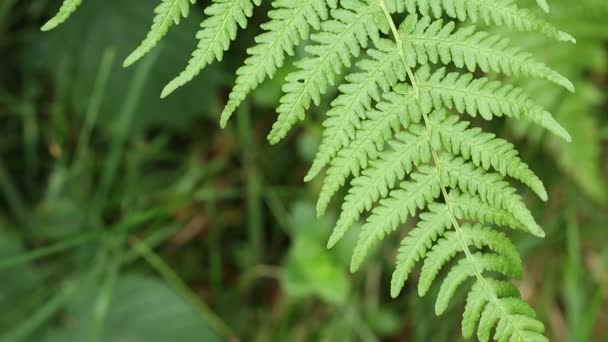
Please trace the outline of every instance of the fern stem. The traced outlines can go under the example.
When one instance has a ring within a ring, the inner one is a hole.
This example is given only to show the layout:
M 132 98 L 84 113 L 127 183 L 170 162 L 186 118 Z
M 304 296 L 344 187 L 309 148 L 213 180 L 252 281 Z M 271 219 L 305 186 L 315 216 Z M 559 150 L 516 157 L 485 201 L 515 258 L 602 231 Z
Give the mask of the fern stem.
M 403 40 L 392 17 L 384 0 L 378 0 L 379 3 L 387 20 L 394 38 L 399 54 L 406 71 L 408 77 L 412 86 L 414 92 L 414 96 L 419 104 L 420 94 L 415 77 L 412 71 L 407 62 L 404 52 Z M 426 119 L 426 115 L 423 111 L 423 114 Z
M 420 92 L 414 74 L 408 64 L 406 58 L 404 51 L 403 40 L 392 17 L 384 0 L 378 0 L 386 19 L 388 22 L 399 52 L 400 57 L 412 86 L 415 99 L 420 109 L 427 132 L 429 143 L 432 136 L 432 126 L 427 114 L 424 110 L 420 100 Z M 517 326 L 511 319 L 509 313 L 504 310 L 496 294 L 488 284 L 485 278 L 472 261 L 471 266 L 478 281 L 489 295 L 489 300 L 493 302 L 496 308 L 500 310 L 502 314 L 513 328 L 519 339 L 523 342 L 523 337 Z M 444 185 L 440 182 L 441 191 L 447 207 L 450 220 L 467 259 L 471 260 L 475 260 L 463 236 L 462 230 L 454 213 L 455 213 L 450 197 Z M 430 142 L 431 151 L 434 165 L 437 170 L 438 177 L 442 177 L 440 162 L 437 151 Z

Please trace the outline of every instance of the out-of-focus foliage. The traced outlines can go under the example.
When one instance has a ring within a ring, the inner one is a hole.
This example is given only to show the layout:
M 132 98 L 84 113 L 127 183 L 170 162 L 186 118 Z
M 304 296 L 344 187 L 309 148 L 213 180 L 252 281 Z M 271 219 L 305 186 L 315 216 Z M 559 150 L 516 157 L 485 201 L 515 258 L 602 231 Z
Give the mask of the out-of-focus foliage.
M 608 69 L 608 52 L 605 45 L 608 40 L 608 25 L 605 18 L 608 13 L 608 4 L 600 0 L 587 0 L 575 1 L 560 0 L 554 2 L 550 18 L 554 23 L 576 37 L 577 45 L 556 46 L 536 37 L 530 36 L 523 38 L 523 44 L 539 55 L 573 82 L 577 90 L 575 94 L 568 94 L 562 90 L 545 86 L 538 82 L 525 82 L 529 92 L 555 114 L 557 119 L 573 137 L 571 144 L 563 144 L 550 136 L 541 143 L 541 132 L 525 130 L 519 131 L 520 135 L 531 137 L 534 145 L 543 143 L 549 152 L 553 154 L 560 168 L 584 190 L 589 197 L 604 203 L 607 199 L 606 184 L 601 170 L 605 168 L 601 153 L 601 142 L 605 137 L 606 117 L 605 112 L 606 92 L 604 88 L 606 81 L 605 75 Z
M 444 317 L 435 317 L 433 300 L 417 297 L 416 289 L 408 284 L 399 300 L 389 299 L 388 285 L 400 236 L 388 237 L 385 245 L 376 247 L 358 274 L 348 274 L 348 263 L 357 236 L 350 233 L 334 250 L 323 249 L 339 209 L 330 205 L 326 219 L 316 219 L 313 200 L 322 183 L 301 184 L 321 138 L 318 115 L 329 110 L 324 103 L 305 120 L 302 128 L 283 147 L 267 147 L 265 135 L 272 125 L 273 109 L 281 94 L 281 79 L 294 68 L 289 64 L 254 92 L 236 113 L 234 122 L 222 131 L 216 125 L 235 71 L 241 64 L 269 5 L 263 4 L 221 65 L 210 67 L 190 84 L 163 101 L 157 98 L 163 86 L 186 63 L 206 0 L 191 7 L 189 16 L 167 34 L 156 50 L 129 70 L 119 66 L 146 35 L 156 3 L 112 0 L 86 0 L 67 24 L 43 35 L 38 30 L 59 7 L 60 1 L 35 0 L 26 2 L 0 1 L 0 278 L 0 340 L 54 341 L 75 340 L 224 340 L 230 337 L 257 341 L 278 340 L 364 340 L 454 341 L 460 338 L 460 319 L 466 298 L 457 294 Z M 554 48 L 542 38 L 513 37 L 519 43 L 526 41 L 537 57 L 575 82 L 576 94 L 522 80 L 530 96 L 548 107 L 572 135 L 574 142 L 568 146 L 532 128 L 484 122 L 512 140 L 545 184 L 550 200 L 544 205 L 525 193 L 524 198 L 548 235 L 543 241 L 514 234 L 514 241 L 524 260 L 524 280 L 515 283 L 525 299 L 534 306 L 552 341 L 601 341 L 606 339 L 608 285 L 607 210 L 602 201 L 606 181 L 607 87 L 605 22 L 600 11 L 607 7 L 602 0 L 580 2 L 593 6 L 581 13 L 571 0 L 552 0 L 547 18 L 576 37 L 578 45 Z M 521 5 L 537 6 L 533 1 L 520 0 Z M 429 298 L 436 298 L 438 288 L 431 288 Z M 410 276 L 418 279 L 418 268 Z
M 43 339 L 47 341 L 82 341 L 89 340 L 137 342 L 152 341 L 221 341 L 210 328 L 205 320 L 192 305 L 166 285 L 151 277 L 132 275 L 124 275 L 112 280 L 112 284 L 86 284 L 87 288 L 82 289 L 65 303 L 65 314 L 71 322 L 60 328 L 50 329 Z M 100 321 L 101 315 L 107 316 L 104 322 Z M 110 297 L 107 287 L 112 286 Z
M 440 3 L 361 0 L 272 2 L 268 22 L 260 26 L 267 32 L 256 37 L 256 44 L 248 50 L 249 57 L 237 73 L 237 80 L 221 119 L 221 126 L 267 75 L 270 79 L 300 41 L 307 38 L 312 27 L 311 43 L 303 49 L 308 54 L 293 63 L 297 70 L 287 75 L 277 110 L 278 116 L 268 136 L 270 143 L 280 142 L 313 105 L 318 105 L 331 86 L 336 86 L 340 94 L 331 104 L 323 140 L 306 180 L 312 180 L 328 165 L 327 174 L 317 202 L 317 215 L 324 214 L 332 198 L 352 174 L 354 178 L 328 246 L 333 247 L 364 212 L 370 213 L 355 245 L 350 270 L 357 270 L 373 247 L 412 218 L 419 218 L 419 224 L 402 241 L 391 283 L 391 295 L 397 298 L 417 262 L 424 261 L 417 292 L 423 297 L 437 278 L 441 285 L 435 308 L 436 315 L 444 314 L 460 286 L 470 277 L 476 280 L 467 297 L 462 326 L 463 337 L 469 338 L 475 334 L 482 341 L 488 341 L 496 325 L 495 340 L 545 340 L 543 324 L 513 285 L 489 274 L 496 273 L 512 278 L 521 278 L 521 258 L 510 240 L 490 225 L 520 229 L 538 237 L 546 235 L 513 187 L 503 179 L 508 176 L 526 184 L 543 200 L 547 200 L 546 190 L 538 177 L 518 155 L 518 151 L 511 143 L 458 120 L 460 113 L 489 120 L 501 116 L 533 122 L 567 141 L 572 139 L 560 124 L 521 89 L 512 86 L 507 79 L 501 82 L 475 77 L 474 71 L 492 72 L 553 82 L 571 92 L 575 89 L 570 81 L 527 53 L 507 44 L 500 34 L 491 35 L 474 27 L 458 28 L 456 23 L 433 19 L 447 15 L 461 22 L 482 20 L 489 24 L 519 32 L 542 34 L 557 41 L 574 43 L 575 39 L 535 14 L 508 1 L 470 7 L 468 3 L 449 0 Z M 238 26 L 245 29 L 258 1 L 242 0 L 216 0 L 205 9 L 206 17 L 197 36 L 199 43 L 186 69 L 163 90 L 162 97 L 190 81 L 212 61 L 221 60 L 237 35 Z M 345 289 L 332 291 L 332 283 L 340 288 L 346 281 L 331 270 L 330 262 L 320 249 L 297 238 L 287 265 L 301 271 L 292 278 L 313 278 L 311 291 L 330 301 L 344 302 Z M 151 50 L 169 28 L 166 22 L 172 18 L 177 21 L 189 13 L 189 3 L 167 2 L 156 8 L 154 22 L 143 43 L 125 62 L 127 66 Z M 445 277 L 437 276 L 456 257 L 461 258 Z M 286 282 L 292 295 L 308 291 Z M 354 58 L 360 58 L 355 72 L 349 74 L 344 70 L 352 67 Z M 409 12 L 403 21 L 396 22 L 394 16 Z M 463 70 L 459 72 L 446 72 L 451 64 Z M 59 14 L 68 13 L 69 2 L 65 2 Z M 180 7 L 183 16 L 171 14 Z M 548 5 L 541 1 L 540 6 L 547 12 Z

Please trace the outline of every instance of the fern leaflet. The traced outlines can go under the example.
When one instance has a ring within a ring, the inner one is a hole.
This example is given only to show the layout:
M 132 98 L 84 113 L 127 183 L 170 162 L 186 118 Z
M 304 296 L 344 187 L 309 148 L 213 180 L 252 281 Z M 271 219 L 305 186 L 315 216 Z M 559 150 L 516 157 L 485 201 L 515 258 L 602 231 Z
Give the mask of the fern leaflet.
M 254 5 L 259 5 L 262 0 L 213 0 L 213 4 L 209 6 L 204 10 L 207 17 L 201 24 L 201 30 L 197 33 L 196 37 L 199 41 L 197 48 L 193 53 L 186 69 L 178 76 L 167 84 L 162 92 L 161 97 L 165 97 L 194 78 L 209 64 L 216 60 L 221 61 L 224 53 L 229 48 L 231 41 L 236 38 L 238 27 L 245 28 L 247 25 L 248 19 L 253 13 Z
M 41 28 L 42 31 L 49 31 L 55 28 L 65 22 L 76 10 L 81 4 L 83 0 L 64 0 L 57 14 L 43 25 Z
M 294 49 L 300 42 L 309 38 L 311 30 L 319 30 L 321 21 L 329 19 L 327 6 L 334 9 L 337 5 L 336 1 L 314 0 L 285 0 L 274 2 L 274 8 L 269 11 L 268 15 L 272 20 L 260 26 L 266 31 L 255 38 L 257 44 L 248 50 L 249 56 L 242 67 L 237 70 L 237 77 L 234 88 L 229 95 L 229 99 L 221 115 L 221 126 L 225 126 L 230 117 L 237 107 L 247 96 L 254 89 L 267 77 L 273 77 L 277 69 L 283 66 L 286 54 L 290 56 L 294 55 Z
M 186 18 L 188 16 L 190 9 L 190 4 L 194 4 L 196 0 L 162 0 L 161 4 L 154 11 L 156 14 L 151 28 L 146 37 L 138 48 L 129 55 L 125 60 L 123 64 L 124 67 L 128 67 L 136 62 L 154 48 L 167 32 L 173 23 L 179 24 L 182 18 Z

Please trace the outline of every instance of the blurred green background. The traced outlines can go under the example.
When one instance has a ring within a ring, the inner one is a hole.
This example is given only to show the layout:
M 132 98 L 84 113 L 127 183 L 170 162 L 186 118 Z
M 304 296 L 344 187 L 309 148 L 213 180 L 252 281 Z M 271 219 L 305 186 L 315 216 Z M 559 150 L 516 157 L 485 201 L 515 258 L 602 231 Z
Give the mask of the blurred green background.
M 159 100 L 160 89 L 183 68 L 196 42 L 194 38 L 206 1 L 200 1 L 188 19 L 172 30 L 158 49 L 135 68 L 124 70 L 120 63 L 147 33 L 156 1 L 86 0 L 69 22 L 48 34 L 38 28 L 58 9 L 58 0 L 0 0 L 0 341 L 380 341 L 459 341 L 463 297 L 441 318 L 434 317 L 432 295 L 421 299 L 410 289 L 395 300 L 389 299 L 389 281 L 399 236 L 392 236 L 356 275 L 348 273 L 352 236 L 332 250 L 324 249 L 339 203 L 333 203 L 334 213 L 317 220 L 313 207 L 320 184 L 302 182 L 320 138 L 320 122 L 329 104 L 324 103 L 280 146 L 270 146 L 264 139 L 274 119 L 282 79 L 290 67 L 283 68 L 275 80 L 264 83 L 242 107 L 226 130 L 218 129 L 218 117 L 239 66 L 264 17 L 265 9 L 258 9 L 248 30 L 239 37 L 223 62 L 209 67 L 200 77 L 165 100 Z M 570 131 L 574 142 L 567 145 L 524 125 L 496 121 L 491 130 L 517 144 L 524 158 L 539 175 L 549 189 L 550 201 L 543 204 L 526 192 L 524 197 L 547 233 L 546 240 L 516 235 L 515 239 L 524 259 L 525 279 L 517 284 L 526 300 L 536 308 L 553 341 L 608 341 L 608 208 L 606 204 L 608 171 L 608 6 L 604 0 L 553 0 L 549 19 L 579 39 L 576 46 L 557 44 L 535 35 L 512 38 L 572 80 L 578 91 L 570 95 L 560 88 L 521 80 L 522 85 Z M 521 5 L 535 6 L 534 1 L 520 0 Z

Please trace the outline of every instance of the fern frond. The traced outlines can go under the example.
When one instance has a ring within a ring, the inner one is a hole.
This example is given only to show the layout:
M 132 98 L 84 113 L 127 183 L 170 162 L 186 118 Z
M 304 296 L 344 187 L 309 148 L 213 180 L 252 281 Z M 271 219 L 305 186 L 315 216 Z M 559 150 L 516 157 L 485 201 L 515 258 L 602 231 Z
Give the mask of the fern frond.
M 490 287 L 498 298 L 507 297 L 512 297 L 519 298 L 520 296 L 518 289 L 512 284 L 508 282 L 492 279 L 487 279 L 485 283 L 477 282 L 473 285 L 468 295 L 463 315 L 462 326 L 462 333 L 465 338 L 471 338 L 474 334 L 477 323 L 481 316 L 483 309 L 491 299 L 486 296 L 486 290 L 484 286 Z
M 520 75 L 549 80 L 573 91 L 572 83 L 564 77 L 541 63 L 534 61 L 529 54 L 507 46 L 508 41 L 495 36 L 489 36 L 483 32 L 475 32 L 473 27 L 462 29 L 452 35 L 454 28 L 453 22 L 442 27 L 442 20 L 432 22 L 427 16 L 418 21 L 417 15 L 409 15 L 401 26 L 400 33 L 403 40 L 409 66 L 414 68 L 417 64 L 438 63 L 446 64 L 453 63 L 458 67 L 465 67 L 472 72 L 476 70 L 501 72 L 507 75 Z M 350 144 L 354 137 L 353 131 L 360 129 L 361 121 L 369 110 L 369 102 L 377 99 L 378 90 L 394 86 L 398 80 L 394 75 L 404 75 L 396 45 L 382 41 L 375 44 L 382 49 L 369 51 L 370 58 L 357 65 L 366 72 L 352 74 L 347 77 L 348 83 L 340 87 L 342 94 L 333 102 L 326 121 L 324 135 L 319 151 L 305 180 L 312 180 L 335 156 L 337 151 Z M 523 90 L 506 85 L 495 90 L 500 83 L 482 79 L 474 82 L 472 75 L 465 74 L 456 79 L 457 74 L 442 75 L 443 68 L 434 74 L 434 78 L 429 73 L 430 67 L 425 66 L 418 71 L 417 78 L 424 81 L 428 78 L 444 91 L 433 93 L 438 97 L 444 96 L 448 89 L 443 89 L 444 85 L 451 82 L 462 91 L 461 86 L 468 81 L 472 82 L 471 88 L 482 92 L 468 94 L 468 100 L 477 102 L 482 115 L 489 120 L 494 115 L 522 116 L 522 108 L 535 109 L 530 118 L 569 141 L 569 135 L 539 106 L 532 106 Z M 448 98 L 452 97 L 457 103 L 466 103 L 463 97 L 452 93 Z M 504 97 L 493 99 L 486 97 L 490 93 L 496 95 L 503 93 Z M 440 77 L 445 77 L 445 83 L 440 82 Z M 424 90 L 423 84 L 419 84 L 419 89 Z M 469 113 L 476 115 L 476 111 Z
M 368 115 L 369 119 L 363 122 L 362 126 L 357 132 L 355 140 L 347 147 L 341 150 L 337 157 L 333 160 L 332 165 L 329 169 L 322 188 L 317 205 L 317 214 L 323 214 L 332 196 L 344 183 L 347 177 L 351 174 L 358 175 L 361 168 L 366 168 L 369 160 L 374 160 L 382 149 L 385 141 L 390 140 L 395 132 L 399 131 L 401 127 L 407 128 L 411 122 L 418 123 L 421 119 L 421 113 L 412 96 L 408 96 L 404 94 L 389 93 L 384 96 L 386 100 L 378 104 L 376 111 L 370 111 Z
M 328 247 L 333 247 L 353 224 L 357 221 L 364 210 L 370 210 L 373 203 L 381 197 L 386 197 L 390 190 L 394 188 L 398 180 L 403 178 L 412 171 L 413 167 L 429 162 L 431 157 L 430 147 L 427 134 L 422 128 L 410 128 L 410 132 L 400 132 L 390 144 L 392 151 L 381 154 L 379 160 L 372 161 L 369 167 L 364 170 L 362 175 L 353 179 L 348 194 L 345 198 L 339 219 L 328 243 Z
M 361 60 L 356 66 L 362 71 L 346 75 L 346 82 L 339 87 L 340 94 L 331 104 L 331 108 L 327 114 L 328 118 L 324 122 L 323 139 L 310 169 L 304 180 L 309 182 L 321 171 L 340 149 L 349 144 L 354 137 L 356 130 L 360 128 L 361 120 L 365 119 L 373 101 L 380 101 L 383 93 L 388 93 L 398 81 L 404 81 L 405 70 L 400 62 L 395 43 L 389 40 L 381 39 L 376 43 L 376 49 L 370 49 L 367 53 L 369 58 Z
M 41 28 L 42 31 L 49 31 L 55 28 L 65 22 L 76 10 L 81 4 L 83 0 L 64 0 L 57 14 L 43 25 Z
M 474 80 L 471 74 L 461 75 L 457 73 L 445 74 L 445 69 L 441 68 L 431 75 L 428 66 L 422 66 L 416 74 L 417 82 L 423 112 L 430 112 L 433 108 L 454 107 L 459 113 L 467 113 L 475 117 L 478 113 L 489 120 L 494 116 L 528 117 L 567 139 L 569 135 L 544 109 L 532 101 L 519 89 L 482 79 Z M 417 123 L 422 116 L 411 90 L 401 84 L 395 88 L 404 98 L 400 100 L 398 95 L 392 94 L 388 104 L 380 103 L 385 107 L 378 112 L 368 111 L 369 119 L 363 122 L 357 132 L 356 138 L 333 159 L 320 194 L 317 209 L 319 215 L 324 212 L 333 194 L 342 186 L 349 175 L 358 175 L 360 169 L 366 167 L 369 159 L 375 159 L 381 150 L 384 141 L 390 140 L 395 130 L 399 129 L 399 122 L 406 128 L 410 119 Z M 512 146 L 501 140 L 493 140 L 487 135 L 481 135 L 477 129 L 468 132 L 468 136 L 459 136 L 452 132 L 440 133 L 440 140 L 447 144 L 449 139 L 453 140 L 443 147 L 457 154 L 461 152 L 467 159 L 472 152 L 474 165 L 482 165 L 487 170 L 491 165 L 503 175 L 509 172 L 510 176 L 521 180 L 538 193 L 541 198 L 546 198 L 546 192 L 540 181 L 517 156 Z M 471 140 L 476 135 L 485 152 L 478 148 L 471 150 L 475 142 Z M 501 155 L 492 155 L 497 152 L 506 152 Z M 451 127 L 456 123 L 452 121 L 447 125 Z M 462 148 L 466 138 L 466 145 Z
M 562 75 L 545 65 L 533 59 L 531 54 L 510 46 L 510 41 L 498 35 L 491 35 L 485 32 L 476 30 L 475 26 L 470 26 L 455 30 L 455 22 L 449 22 L 444 25 L 443 20 L 432 21 L 428 16 L 418 19 L 416 15 L 410 15 L 399 28 L 410 67 L 414 67 L 418 64 L 423 65 L 429 63 L 436 64 L 440 62 L 445 65 L 452 63 L 459 68 L 465 68 L 473 73 L 478 69 L 484 72 L 496 72 L 511 76 L 523 76 L 551 81 L 571 91 L 575 90 L 572 83 Z
M 156 46 L 165 35 L 173 24 L 179 24 L 182 18 L 188 17 L 190 9 L 190 4 L 195 4 L 196 0 L 161 0 L 161 2 L 154 11 L 155 15 L 152 26 L 146 37 L 138 47 L 127 57 L 123 63 L 123 67 L 128 67 L 136 62 L 144 56 Z
M 497 325 L 496 330 L 495 340 L 525 341 L 550 341 L 542 335 L 544 328 L 543 324 L 535 319 L 535 314 L 532 308 L 524 302 L 518 298 L 511 297 L 495 299 L 487 304 L 484 311 L 482 312 L 477 333 L 477 336 L 480 341 L 489 341 L 492 329 Z
M 513 0 L 404 0 L 406 1 L 394 0 L 388 2 L 393 3 L 396 8 L 405 6 L 406 10 L 411 14 L 420 13 L 425 16 L 432 16 L 436 18 L 441 18 L 444 14 L 449 17 L 464 21 L 468 19 L 475 23 L 478 22 L 483 22 L 488 25 L 493 24 L 524 32 L 538 32 L 556 40 L 568 42 L 575 42 L 575 39 L 570 35 L 557 29 L 556 27 L 533 12 L 527 9 L 520 8 Z
M 409 78 L 411 85 L 393 84 L 390 94 L 402 96 L 400 109 L 392 101 L 378 103 L 386 110 L 372 110 L 370 104 L 379 88 L 368 89 L 369 84 L 348 85 L 350 89 L 369 95 L 356 105 L 363 114 L 340 113 L 344 129 L 340 137 L 326 140 L 324 155 L 318 155 L 318 163 L 309 174 L 314 176 L 325 164 L 330 164 L 319 199 L 318 208 L 321 214 L 333 195 L 351 174 L 355 177 L 343 204 L 341 214 L 328 245 L 333 246 L 365 210 L 372 211 L 361 230 L 351 261 L 351 270 L 356 270 L 374 246 L 420 210 L 429 210 L 419 215 L 420 221 L 402 242 L 391 284 L 391 296 L 397 296 L 418 261 L 424 261 L 418 287 L 420 295 L 426 294 L 442 268 L 460 252 L 465 255 L 448 273 L 442 282 L 436 302 L 436 314 L 443 314 L 456 291 L 470 276 L 477 280 L 469 295 L 470 305 L 463 322 L 463 333 L 472 334 L 479 319 L 478 337 L 483 340 L 496 325 L 496 338 L 518 340 L 542 337 L 543 325 L 534 318 L 534 313 L 519 297 L 516 289 L 490 277 L 486 273 L 499 273 L 509 277 L 521 277 L 521 261 L 516 249 L 505 234 L 486 225 L 494 224 L 523 230 L 537 236 L 545 236 L 517 192 L 504 178 L 509 176 L 527 185 L 543 199 L 548 197 L 541 181 L 519 157 L 513 145 L 452 116 L 446 116 L 445 109 L 490 120 L 495 116 L 527 119 L 568 140 L 569 135 L 548 112 L 529 98 L 522 90 L 507 84 L 456 72 L 447 73 L 445 67 L 433 71 L 428 63 L 454 63 L 457 67 L 475 70 L 502 72 L 506 75 L 521 75 L 553 81 L 567 88 L 572 88 L 569 81 L 542 64 L 534 64 L 528 55 L 507 48 L 505 42 L 485 35 L 479 35 L 462 46 L 463 52 L 431 42 L 415 46 L 412 39 L 401 35 L 410 32 L 427 34 L 426 39 L 451 37 L 454 45 L 473 36 L 474 29 L 454 31 L 453 26 L 409 16 L 399 31 L 392 21 L 388 5 L 379 0 L 396 41 L 396 46 L 384 45 L 397 50 L 397 56 L 386 50 L 376 56 L 398 57 Z M 398 130 L 409 131 L 405 139 L 409 144 L 398 149 L 404 152 L 401 158 L 396 150 L 384 151 L 385 144 L 399 135 Z M 501 64 L 489 65 L 497 54 L 505 58 Z M 473 49 L 484 45 L 496 55 L 483 55 L 483 49 Z M 527 64 L 535 65 L 535 72 L 523 67 Z M 398 181 L 407 179 L 397 189 L 393 189 Z M 409 69 L 420 65 L 415 73 Z M 347 98 L 348 94 L 343 91 L 341 97 Z M 444 203 L 436 202 L 442 196 Z
M 479 128 L 469 128 L 469 122 L 459 121 L 457 117 L 451 116 L 444 119 L 437 116 L 431 116 L 431 124 L 438 138 L 434 140 L 440 142 L 436 148 L 443 148 L 455 155 L 461 155 L 464 159 L 471 160 L 473 164 L 486 170 L 492 168 L 503 176 L 509 176 L 527 185 L 543 200 L 547 201 L 547 194 L 542 182 L 536 175 L 519 157 L 519 153 L 512 144 L 502 139 L 496 138 L 494 134 L 484 132 Z
M 396 230 L 400 224 L 405 223 L 409 217 L 413 217 L 416 213 L 418 209 L 423 209 L 436 198 L 441 194 L 441 178 L 436 168 L 421 166 L 418 170 L 418 172 L 411 175 L 412 181 L 401 183 L 400 189 L 392 191 L 389 198 L 380 201 L 380 206 L 376 207 L 361 229 L 360 235 L 355 247 L 351 263 L 351 271 L 357 270 L 372 247 L 386 236 Z
M 495 207 L 507 210 L 529 230 L 535 232 L 535 235 L 543 235 L 542 231 L 525 205 L 522 198 L 517 194 L 515 189 L 508 184 L 499 174 L 489 173 L 460 158 L 453 158 L 445 157 L 438 161 L 442 172 L 442 183 L 451 188 L 458 187 L 460 191 L 473 195 L 477 195 L 481 200 Z
M 447 309 L 450 299 L 454 297 L 455 292 L 468 278 L 475 277 L 479 277 L 482 282 L 486 279 L 480 277 L 483 272 L 494 272 L 499 273 L 510 278 L 519 278 L 521 275 L 521 265 L 515 264 L 505 257 L 497 254 L 479 252 L 468 256 L 459 260 L 458 264 L 453 267 L 442 281 L 435 305 L 435 310 L 436 314 L 440 315 Z
M 420 220 L 415 228 L 411 230 L 401 243 L 396 259 L 396 268 L 393 274 L 391 282 L 391 295 L 394 299 L 398 296 L 410 273 L 417 262 L 425 257 L 428 251 L 439 237 L 443 235 L 446 230 L 450 228 L 452 223 L 449 217 L 449 209 L 446 205 L 434 203 L 429 206 L 429 211 L 419 215 Z
M 289 74 L 283 87 L 284 94 L 277 109 L 278 117 L 268 137 L 269 141 L 274 144 L 284 138 L 293 125 L 299 120 L 303 120 L 306 111 L 312 103 L 319 104 L 321 95 L 327 92 L 329 86 L 334 84 L 337 76 L 341 74 L 343 67 L 351 67 L 351 57 L 360 55 L 360 50 L 368 45 L 370 39 L 375 42 L 379 40 L 380 31 L 386 32 L 386 22 L 377 23 L 380 9 L 376 1 L 369 0 L 345 0 L 341 2 L 343 8 L 331 11 L 332 20 L 325 21 L 321 25 L 321 31 L 310 37 L 316 44 L 307 46 L 306 51 L 312 57 L 305 58 L 295 63 L 299 70 Z
M 507 282 L 484 278 L 481 274 L 485 271 L 501 273 L 509 277 L 519 277 L 521 270 L 516 264 L 508 261 L 505 257 L 498 254 L 491 254 L 475 253 L 461 260 L 448 274 L 441 286 L 438 296 L 435 309 L 437 314 L 443 313 L 457 288 L 468 278 L 473 277 L 477 279 L 469 293 L 463 317 L 463 335 L 468 338 L 472 335 L 479 320 L 479 326 L 477 336 L 480 341 L 489 341 L 491 330 L 496 326 L 495 340 L 522 341 L 548 341 L 542 334 L 544 327 L 535 317 L 534 310 L 522 301 L 516 288 Z
M 178 76 L 166 85 L 161 94 L 162 99 L 167 96 L 178 88 L 189 82 L 201 72 L 204 68 L 215 60 L 220 61 L 222 60 L 224 52 L 227 51 L 232 41 L 236 38 L 238 27 L 245 28 L 253 12 L 254 7 L 260 4 L 261 0 L 213 0 L 213 4 L 209 6 L 204 10 L 207 17 L 201 24 L 201 30 L 197 33 L 196 37 L 199 41 L 197 48 L 192 54 L 187 66 Z
M 537 3 L 542 10 L 547 13 L 550 11 L 548 3 L 547 4 L 546 0 L 536 0 Z
M 247 51 L 249 56 L 245 61 L 243 66 L 237 70 L 237 78 L 234 87 L 229 95 L 229 99 L 221 115 L 220 124 L 223 128 L 235 110 L 248 94 L 256 88 L 267 77 L 272 78 L 278 68 L 283 66 L 286 55 L 293 56 L 295 52 L 294 47 L 300 44 L 300 42 L 308 39 L 312 30 L 319 30 L 322 21 L 327 20 L 329 15 L 328 8 L 336 8 L 338 0 L 278 0 L 273 3 L 273 7 L 268 14 L 270 21 L 260 26 L 266 31 L 255 38 L 257 44 Z
M 502 208 L 498 208 L 481 200 L 479 196 L 463 193 L 455 189 L 450 191 L 449 195 L 453 211 L 454 217 L 460 220 L 474 220 L 482 224 L 492 224 L 508 228 L 518 229 L 534 235 L 537 234 L 538 237 L 542 237 L 545 235 L 535 226 L 533 230 L 529 229 L 511 213 L 507 210 Z
M 480 250 L 484 245 L 494 252 L 503 256 L 509 260 L 509 263 L 521 263 L 517 250 L 505 234 L 496 231 L 492 229 L 478 224 L 474 225 L 466 224 L 460 225 L 460 232 L 456 233 L 452 231 L 445 233 L 441 239 L 435 243 L 431 251 L 426 255 L 418 284 L 418 291 L 421 296 L 425 296 L 442 267 L 458 253 L 463 252 L 464 246 L 474 246 Z
M 473 74 L 447 73 L 445 68 L 441 68 L 432 74 L 428 66 L 423 66 L 415 74 L 420 92 L 420 103 L 427 112 L 433 107 L 440 108 L 444 106 L 450 109 L 454 109 L 460 113 L 466 113 L 476 118 L 477 114 L 490 121 L 494 116 L 506 116 L 514 118 L 525 118 L 548 130 L 567 141 L 572 140 L 565 129 L 554 119 L 552 115 L 528 97 L 522 89 L 508 85 L 504 85 L 497 81 L 491 81 L 486 78 L 475 79 Z

